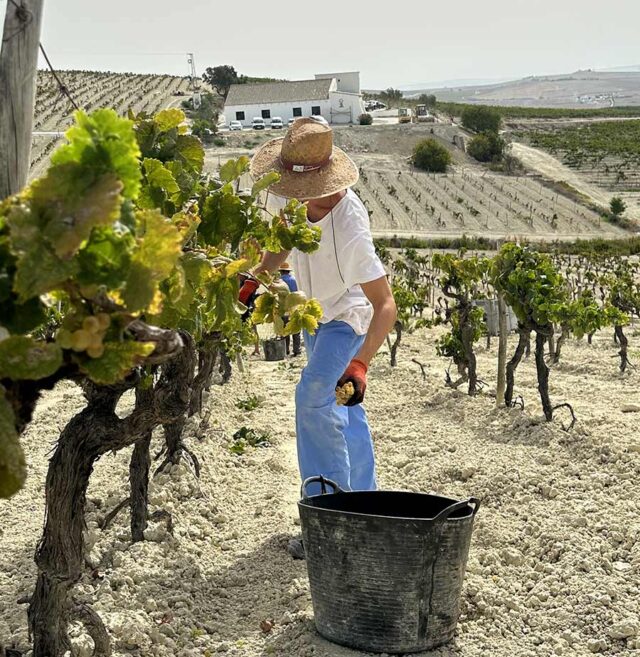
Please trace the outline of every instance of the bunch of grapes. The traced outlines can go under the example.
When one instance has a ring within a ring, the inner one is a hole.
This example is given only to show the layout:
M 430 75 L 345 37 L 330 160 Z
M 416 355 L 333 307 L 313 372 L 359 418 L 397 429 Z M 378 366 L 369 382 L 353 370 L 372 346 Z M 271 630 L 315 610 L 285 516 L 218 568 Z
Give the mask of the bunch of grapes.
M 56 340 L 63 349 L 70 349 L 76 352 L 82 352 L 86 351 L 87 355 L 92 358 L 100 358 L 104 352 L 104 337 L 111 323 L 110 315 L 106 313 L 98 313 L 97 315 L 84 317 L 80 327 L 73 330 L 63 327 L 57 333 Z

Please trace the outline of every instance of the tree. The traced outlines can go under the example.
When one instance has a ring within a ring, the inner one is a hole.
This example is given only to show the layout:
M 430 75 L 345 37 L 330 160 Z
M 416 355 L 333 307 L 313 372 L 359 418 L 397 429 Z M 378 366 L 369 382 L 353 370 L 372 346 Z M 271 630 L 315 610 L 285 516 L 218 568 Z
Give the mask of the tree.
M 427 138 L 417 143 L 413 150 L 412 163 L 418 168 L 430 172 L 445 173 L 452 160 L 451 155 L 448 149 L 433 138 Z
M 380 93 L 380 98 L 390 107 L 399 104 L 403 97 L 402 91 L 391 87 Z
M 501 116 L 499 112 L 492 108 L 484 106 L 465 106 L 461 118 L 463 126 L 469 130 L 480 133 L 485 132 L 492 132 L 497 133 L 501 125 Z
M 470 141 L 467 147 L 467 152 L 475 159 L 481 162 L 497 162 L 501 160 L 503 156 L 505 146 L 505 142 L 497 133 L 491 132 L 483 132 L 473 137 Z
M 214 67 L 208 67 L 205 71 L 202 77 L 204 81 L 215 89 L 218 94 L 226 100 L 231 84 L 245 83 L 247 79 L 243 76 L 239 76 L 234 67 L 230 65 L 221 65 Z
M 430 108 L 436 108 L 437 99 L 434 94 L 421 94 L 417 99 L 418 104 L 423 104 Z
M 612 214 L 616 219 L 620 218 L 627 208 L 626 204 L 623 199 L 617 196 L 611 197 L 610 206 L 610 210 Z
M 360 125 L 371 125 L 373 122 L 373 118 L 371 114 L 367 113 L 363 113 L 358 116 L 358 120 Z

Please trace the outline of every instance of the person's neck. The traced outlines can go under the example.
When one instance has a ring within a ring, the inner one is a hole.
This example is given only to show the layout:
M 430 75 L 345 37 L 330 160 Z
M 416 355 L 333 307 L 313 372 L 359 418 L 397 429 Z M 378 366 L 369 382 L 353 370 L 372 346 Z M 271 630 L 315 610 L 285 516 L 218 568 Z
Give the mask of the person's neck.
M 307 207 L 307 216 L 310 222 L 315 222 L 319 221 L 322 219 L 335 207 L 346 194 L 346 189 L 331 195 L 317 199 L 311 199 L 306 203 Z

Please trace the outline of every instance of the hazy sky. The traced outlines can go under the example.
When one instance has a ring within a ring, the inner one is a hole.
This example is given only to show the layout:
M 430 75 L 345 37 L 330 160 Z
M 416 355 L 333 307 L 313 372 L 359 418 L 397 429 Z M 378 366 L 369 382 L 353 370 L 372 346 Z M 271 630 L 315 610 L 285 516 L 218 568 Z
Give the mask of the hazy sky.
M 640 64 L 640 0 L 395 0 L 390 2 L 271 0 L 240 2 L 215 2 L 208 0 L 46 0 L 42 39 L 56 67 L 187 74 L 186 52 L 194 52 L 199 74 L 207 66 L 232 63 L 240 73 L 295 79 L 313 77 L 313 73 L 360 70 L 363 88 L 381 88 L 444 80 L 478 78 L 516 78 L 528 75 L 569 72 L 581 68 L 600 68 Z

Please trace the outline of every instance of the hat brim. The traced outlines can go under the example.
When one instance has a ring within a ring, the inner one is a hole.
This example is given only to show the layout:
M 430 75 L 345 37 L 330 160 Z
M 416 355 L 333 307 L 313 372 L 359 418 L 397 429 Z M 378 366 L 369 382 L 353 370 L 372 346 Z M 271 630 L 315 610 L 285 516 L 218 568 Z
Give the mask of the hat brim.
M 280 162 L 280 153 L 284 138 L 277 138 L 263 144 L 254 155 L 250 164 L 250 174 L 257 180 L 266 174 L 274 171 L 280 173 L 281 177 L 279 182 L 270 186 L 269 191 L 279 196 L 301 200 L 306 200 L 326 197 L 348 188 L 356 184 L 359 178 L 358 168 L 348 155 L 338 147 L 333 146 L 332 156 L 330 161 L 320 169 L 306 172 L 295 172 L 284 169 Z

